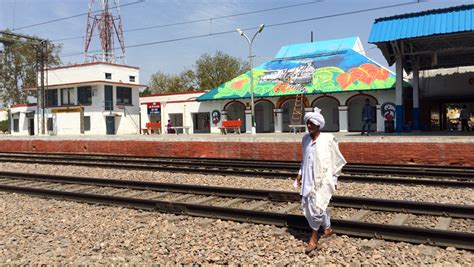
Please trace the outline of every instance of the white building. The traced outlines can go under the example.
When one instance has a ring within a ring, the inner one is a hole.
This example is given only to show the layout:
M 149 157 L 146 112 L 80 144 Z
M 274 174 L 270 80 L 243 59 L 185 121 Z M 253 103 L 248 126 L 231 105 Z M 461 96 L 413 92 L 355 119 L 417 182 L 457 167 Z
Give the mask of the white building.
M 47 72 L 44 116 L 41 109 L 34 105 L 14 105 L 11 110 L 12 118 L 11 123 L 12 135 L 41 135 L 44 126 L 46 135 L 75 135 L 136 134 L 140 133 L 139 120 L 139 88 L 144 86 L 139 84 L 139 68 L 131 66 L 99 62 L 90 63 L 50 68 Z

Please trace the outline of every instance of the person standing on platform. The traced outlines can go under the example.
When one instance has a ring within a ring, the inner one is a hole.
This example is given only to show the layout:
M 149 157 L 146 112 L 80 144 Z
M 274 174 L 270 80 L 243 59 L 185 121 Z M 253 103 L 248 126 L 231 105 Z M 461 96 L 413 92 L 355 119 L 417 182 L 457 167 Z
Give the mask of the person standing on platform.
M 459 119 L 461 122 L 461 127 L 462 131 L 470 131 L 470 128 L 468 122 L 470 119 L 471 114 L 469 110 L 468 110 L 466 105 L 463 105 L 461 110 Z
M 306 113 L 303 117 L 309 132 L 302 137 L 302 160 L 300 170 L 295 181 L 294 187 L 301 186 L 300 196 L 301 195 L 303 213 L 307 220 L 312 230 L 311 236 L 304 252 L 308 253 L 317 248 L 318 240 L 317 231 L 322 225 L 325 231 L 321 238 L 329 237 L 333 234 L 327 209 L 329 202 L 337 187 L 337 178 L 340 174 L 342 167 L 347 163 L 340 151 L 335 137 L 329 133 L 321 133 L 320 129 L 324 127 L 325 123 L 324 117 L 321 114 L 319 108 L 315 108 L 313 112 Z
M 168 120 L 168 122 L 166 126 L 167 128 L 167 132 L 168 134 L 175 133 L 175 129 L 173 129 L 173 125 L 171 121 L 172 120 Z
M 365 104 L 362 111 L 362 118 L 363 126 L 361 134 L 361 136 L 365 134 L 364 133 L 367 126 L 367 134 L 365 135 L 369 136 L 370 131 L 372 122 L 374 118 L 374 115 L 373 108 L 370 104 L 370 100 L 366 98 L 365 103 Z

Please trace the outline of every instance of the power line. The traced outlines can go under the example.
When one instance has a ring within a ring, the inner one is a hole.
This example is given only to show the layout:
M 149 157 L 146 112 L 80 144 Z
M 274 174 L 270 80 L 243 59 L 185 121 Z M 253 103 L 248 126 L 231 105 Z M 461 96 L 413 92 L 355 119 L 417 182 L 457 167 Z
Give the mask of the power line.
M 272 8 L 257 10 L 252 11 L 226 15 L 214 17 L 199 19 L 187 21 L 178 22 L 166 24 L 151 26 L 144 27 L 125 30 L 122 32 L 131 32 L 158 28 L 162 28 L 182 25 L 195 23 L 209 21 L 226 18 L 233 17 L 242 16 L 252 14 L 261 13 L 271 11 L 284 9 L 297 7 L 315 4 L 326 1 L 324 0 L 314 0 L 314 1 L 297 4 L 290 5 Z M 78 36 L 76 37 L 72 37 L 53 40 L 53 42 L 63 41 L 67 40 L 80 39 L 84 38 L 86 36 Z
M 364 9 L 347 12 L 329 15 L 310 18 L 279 23 L 266 25 L 267 28 L 272 27 L 277 27 L 292 24 L 298 23 L 329 18 L 340 16 L 356 14 L 366 12 L 384 9 L 409 5 L 418 4 L 417 0 L 409 2 L 386 6 L 367 9 Z M 186 40 L 195 39 L 213 36 L 235 33 L 235 29 L 230 31 L 224 31 L 205 34 L 165 40 L 145 43 L 138 44 L 125 46 L 125 48 L 132 48 L 167 43 L 181 41 Z M 82 52 L 78 53 L 75 53 L 63 55 L 62 57 L 67 57 L 71 56 L 82 55 Z M 241 30 L 252 30 L 260 28 L 258 27 L 253 27 L 247 28 Z M 92 52 L 100 52 L 99 50 Z
M 89 14 L 87 13 L 83 13 L 75 15 L 74 15 L 62 18 L 52 20 L 34 24 L 17 28 L 13 29 L 14 30 L 19 30 L 33 27 L 51 23 L 65 20 L 69 19 L 84 16 Z M 112 7 L 112 8 L 116 8 L 128 6 L 137 4 L 142 3 L 145 1 L 143 0 L 138 0 L 138 1 L 121 5 Z M 104 11 L 102 10 L 97 10 L 90 13 L 98 13 Z

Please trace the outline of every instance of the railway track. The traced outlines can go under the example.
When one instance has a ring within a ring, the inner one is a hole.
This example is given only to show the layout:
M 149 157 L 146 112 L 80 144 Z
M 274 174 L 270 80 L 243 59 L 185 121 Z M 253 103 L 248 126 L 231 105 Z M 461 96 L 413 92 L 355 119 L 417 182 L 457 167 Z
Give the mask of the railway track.
M 270 161 L 260 161 L 217 159 L 175 158 L 144 158 L 115 156 L 91 155 L 49 154 L 45 155 L 33 154 L 20 154 L 0 153 L 0 161 L 9 162 L 72 165 L 80 166 L 129 169 L 193 173 L 252 176 L 256 177 L 285 178 L 294 177 L 299 166 L 298 162 Z M 388 184 L 413 184 L 420 185 L 474 188 L 474 168 L 449 167 L 445 168 L 422 166 L 394 166 L 347 164 L 343 170 L 344 175 L 339 177 L 339 181 L 362 182 L 378 182 Z
M 299 208 L 300 199 L 298 193 L 288 192 L 177 184 L 81 177 L 74 177 L 26 173 L 0 172 L 0 191 L 21 193 L 44 197 L 65 199 L 83 202 L 124 206 L 161 212 L 265 224 L 309 230 L 307 223 Z M 464 225 L 469 225 L 474 217 L 474 206 L 363 198 L 335 196 L 331 202 L 332 224 L 337 233 L 360 237 L 429 244 L 440 246 L 450 246 L 462 249 L 474 250 L 474 229 L 455 229 L 462 221 Z M 436 220 L 436 227 L 414 227 L 410 222 L 422 221 L 427 217 Z M 383 217 L 386 223 L 378 223 Z

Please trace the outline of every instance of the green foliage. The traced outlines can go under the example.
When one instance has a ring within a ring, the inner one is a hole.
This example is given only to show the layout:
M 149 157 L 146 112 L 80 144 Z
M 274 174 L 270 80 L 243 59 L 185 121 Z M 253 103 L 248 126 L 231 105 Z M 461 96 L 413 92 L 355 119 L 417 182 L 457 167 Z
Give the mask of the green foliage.
M 1 97 L 4 102 L 19 103 L 26 103 L 27 93 L 24 89 L 37 86 L 37 53 L 38 45 L 27 40 L 21 39 L 12 35 L 3 35 L 8 38 L 10 42 L 4 45 L 4 52 L 0 58 L 0 88 L 5 88 L 4 93 Z M 59 53 L 61 49 L 61 45 L 56 45 L 48 41 L 47 44 L 47 61 L 46 66 L 49 67 L 55 66 L 60 64 Z
M 8 130 L 8 120 L 3 120 L 5 121 L 0 121 L 0 132 L 7 132 Z
M 222 52 L 218 51 L 214 56 L 207 54 L 203 54 L 195 63 L 194 69 L 186 69 L 178 75 L 169 74 L 158 71 L 151 76 L 149 87 L 152 93 L 181 92 L 187 91 L 204 90 L 212 89 L 221 85 L 241 74 L 249 70 L 248 64 Z

